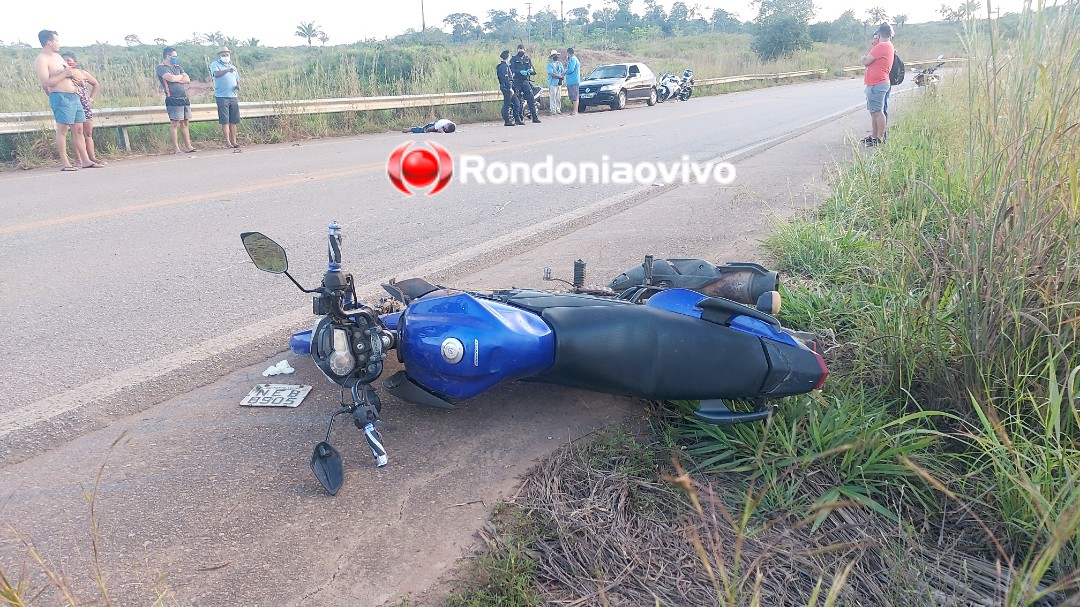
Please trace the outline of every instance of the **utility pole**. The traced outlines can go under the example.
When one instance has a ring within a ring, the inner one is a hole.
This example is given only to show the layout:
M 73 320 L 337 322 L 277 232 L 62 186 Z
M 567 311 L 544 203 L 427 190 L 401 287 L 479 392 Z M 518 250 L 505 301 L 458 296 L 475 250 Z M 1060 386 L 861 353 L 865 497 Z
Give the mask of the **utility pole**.
M 421 33 L 426 32 L 426 20 L 424 8 L 424 4 L 423 0 L 420 0 L 420 4 L 422 21 L 422 26 Z
M 566 40 L 565 32 L 566 28 L 563 6 L 563 0 L 560 0 L 560 12 L 561 34 L 561 39 L 563 44 L 565 44 Z
M 526 2 L 527 10 L 527 34 L 526 39 L 531 40 L 532 27 L 531 16 L 531 2 Z

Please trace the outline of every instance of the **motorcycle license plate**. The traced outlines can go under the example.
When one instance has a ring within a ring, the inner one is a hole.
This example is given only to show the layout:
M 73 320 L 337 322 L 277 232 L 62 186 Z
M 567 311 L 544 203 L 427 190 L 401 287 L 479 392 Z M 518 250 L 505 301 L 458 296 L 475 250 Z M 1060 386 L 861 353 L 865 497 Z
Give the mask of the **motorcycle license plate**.
M 313 387 L 302 385 L 274 384 L 256 384 L 241 402 L 241 406 L 278 407 L 298 407 Z
M 586 98 L 584 99 L 595 97 L 595 93 L 589 92 L 585 93 L 583 93 L 579 96 L 582 98 Z

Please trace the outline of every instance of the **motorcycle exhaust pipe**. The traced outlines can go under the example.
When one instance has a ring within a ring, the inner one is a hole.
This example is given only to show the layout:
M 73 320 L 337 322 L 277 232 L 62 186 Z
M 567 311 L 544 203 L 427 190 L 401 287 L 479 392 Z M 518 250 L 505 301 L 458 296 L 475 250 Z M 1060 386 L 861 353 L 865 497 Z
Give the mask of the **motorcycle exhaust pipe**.
M 748 263 L 729 263 L 717 267 L 719 278 L 699 289 L 705 295 L 721 297 L 750 305 L 756 305 L 763 297 L 779 290 L 779 278 L 777 272 L 767 270 L 758 264 Z M 769 308 L 776 304 L 769 303 Z
M 647 256 L 645 263 L 624 272 L 611 281 L 609 288 L 619 293 L 636 288 L 654 286 L 662 288 L 685 288 L 697 291 L 705 295 L 724 298 L 749 306 L 765 306 L 767 310 L 777 307 L 778 301 L 774 303 L 771 293 L 779 290 L 779 277 L 777 272 L 768 270 L 759 264 L 730 262 L 722 265 L 715 265 L 701 259 L 660 259 Z

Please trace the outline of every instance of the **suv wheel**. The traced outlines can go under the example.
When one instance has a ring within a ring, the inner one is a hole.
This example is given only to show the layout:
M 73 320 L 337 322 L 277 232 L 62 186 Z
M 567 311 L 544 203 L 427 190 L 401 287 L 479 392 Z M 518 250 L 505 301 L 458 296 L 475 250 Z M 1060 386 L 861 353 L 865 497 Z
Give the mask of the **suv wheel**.
M 620 90 L 614 101 L 612 103 L 610 107 L 614 110 L 620 110 L 624 108 L 626 104 L 626 94 L 625 90 Z
M 647 101 L 647 106 L 654 106 L 657 102 L 657 92 L 655 88 L 651 88 L 650 91 L 650 95 Z

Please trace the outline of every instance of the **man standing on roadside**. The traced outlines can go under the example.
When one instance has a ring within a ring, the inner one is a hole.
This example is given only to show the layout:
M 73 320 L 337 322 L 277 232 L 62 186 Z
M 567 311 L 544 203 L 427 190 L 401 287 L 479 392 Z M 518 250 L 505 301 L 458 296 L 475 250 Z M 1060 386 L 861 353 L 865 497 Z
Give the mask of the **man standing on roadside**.
M 510 55 L 510 50 L 503 50 L 500 55 L 501 60 L 496 69 L 500 90 L 503 96 L 503 104 L 501 110 L 501 114 L 504 120 L 504 126 L 523 125 L 520 102 L 513 88 L 513 81 L 507 61 Z
M 61 161 L 61 171 L 75 171 L 79 169 L 70 162 L 67 152 L 66 138 L 69 130 L 72 134 L 72 146 L 82 168 L 98 168 L 102 166 L 92 161 L 86 151 L 83 124 L 86 120 L 85 113 L 79 94 L 80 77 L 81 72 L 64 61 L 59 53 L 60 48 L 57 31 L 43 30 L 38 35 L 42 50 L 34 60 L 34 70 L 44 91 L 48 96 L 56 125 L 55 138 L 56 149 Z
M 885 128 L 884 103 L 885 97 L 891 86 L 889 76 L 894 57 L 894 50 L 891 40 L 893 31 L 889 23 L 882 23 L 875 33 L 879 40 L 862 59 L 862 63 L 867 67 L 864 76 L 865 94 L 867 101 L 867 109 L 871 113 L 872 129 L 870 137 L 864 140 L 864 144 L 870 147 L 880 145 L 884 136 Z
M 553 116 L 561 113 L 561 87 L 565 74 L 565 69 L 560 60 L 559 52 L 553 49 L 549 55 L 549 61 L 546 66 L 548 78 L 549 100 L 549 115 Z
M 581 78 L 580 69 L 580 64 L 576 56 L 573 48 L 566 48 L 567 60 L 565 71 L 565 82 L 567 87 L 567 91 L 571 107 L 570 116 L 576 115 L 578 111 L 579 87 Z
M 221 126 L 225 148 L 233 148 L 238 152 L 240 147 L 237 141 L 237 130 L 240 119 L 238 100 L 238 94 L 240 77 L 236 68 L 231 62 L 231 50 L 226 46 L 222 46 L 219 50 L 217 60 L 211 64 L 210 69 L 213 76 L 214 86 L 214 93 L 217 106 L 219 122 Z
M 518 95 L 524 95 L 524 102 L 528 104 L 533 123 L 540 123 L 538 115 L 531 77 L 536 74 L 535 70 L 523 44 L 518 44 L 517 53 L 510 61 L 510 68 L 514 79 L 513 83 Z
M 184 152 L 190 153 L 199 151 L 191 144 L 189 129 L 189 122 L 191 118 L 190 101 L 187 94 L 187 85 L 191 80 L 181 66 L 176 49 L 172 47 L 164 47 L 163 52 L 163 59 L 156 69 L 156 73 L 165 95 L 165 103 L 170 121 L 171 129 L 171 137 L 174 148 L 174 154 L 178 154 L 182 151 L 178 143 L 178 127 L 182 130 L 186 145 Z

